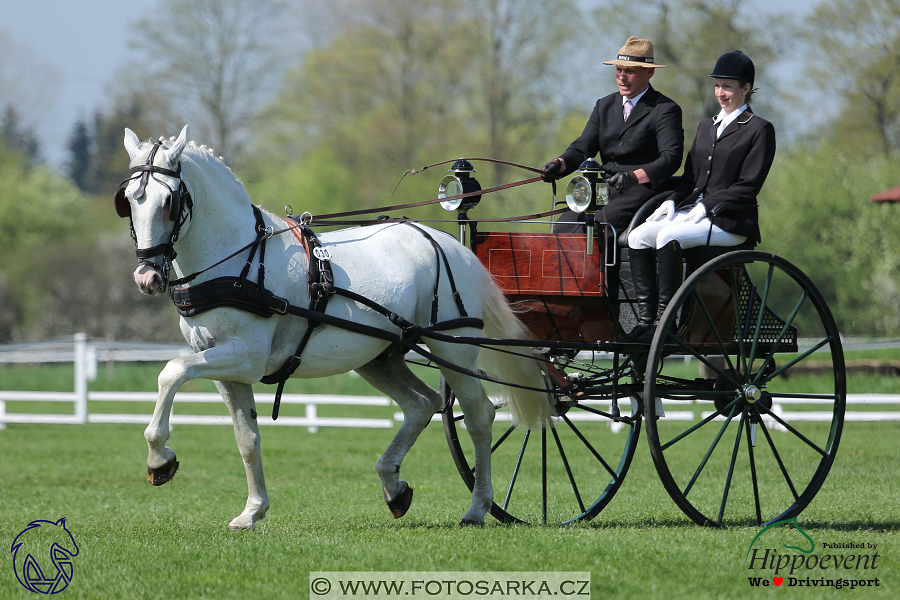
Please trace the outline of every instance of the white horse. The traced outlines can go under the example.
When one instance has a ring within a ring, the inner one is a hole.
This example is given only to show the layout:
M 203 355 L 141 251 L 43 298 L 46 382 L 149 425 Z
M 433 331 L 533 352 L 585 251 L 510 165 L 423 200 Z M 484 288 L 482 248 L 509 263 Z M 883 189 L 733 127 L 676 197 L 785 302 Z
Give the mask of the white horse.
M 202 271 L 256 240 L 253 206 L 240 181 L 210 150 L 186 142 L 187 125 L 176 139 L 144 144 L 127 128 L 124 141 L 134 175 L 117 201 L 118 212 L 130 218 L 141 263 L 133 276 L 144 294 L 154 295 L 165 289 L 166 251 L 175 223 L 183 223 L 173 246 L 178 255 L 170 262 L 177 278 Z M 169 480 L 177 468 L 176 453 L 168 447 L 170 413 L 176 391 L 190 379 L 213 379 L 232 416 L 236 440 L 246 468 L 249 492 L 245 510 L 228 524 L 231 529 L 252 528 L 270 508 L 263 474 L 257 416 L 251 384 L 276 371 L 295 353 L 308 321 L 293 315 L 265 318 L 237 308 L 223 307 L 180 319 L 182 334 L 196 353 L 169 361 L 158 377 L 158 400 L 145 436 L 149 446 L 148 472 L 157 485 Z M 401 353 L 390 358 L 381 355 L 390 342 L 325 324 L 314 329 L 293 378 L 325 377 L 353 370 L 400 406 L 405 419 L 375 468 L 394 518 L 404 515 L 409 506 L 413 490 L 398 476 L 402 460 L 442 403 L 441 395 L 416 377 L 408 368 Z M 330 253 L 336 287 L 351 290 L 424 327 L 429 324 L 438 260 L 429 241 L 416 228 L 396 223 L 348 229 L 321 235 L 321 243 Z M 469 326 L 446 334 L 527 340 L 527 333 L 482 265 L 470 251 L 442 231 L 428 230 L 445 254 L 470 317 L 484 319 L 484 330 Z M 495 410 L 479 380 L 446 367 L 440 369 L 460 402 L 475 450 L 475 483 L 471 504 L 460 524 L 482 524 L 494 498 L 491 480 L 491 428 Z M 293 234 L 271 236 L 267 243 L 265 287 L 296 306 L 308 307 L 307 254 Z M 540 369 L 532 359 L 486 350 L 482 355 L 484 368 L 502 380 L 536 388 L 545 388 Z M 328 303 L 326 314 L 395 333 L 401 331 L 382 315 L 360 303 L 335 294 Z M 550 421 L 547 395 L 539 392 L 506 388 L 515 419 L 531 426 Z M 475 371 L 479 354 L 478 346 L 423 339 L 431 353 L 459 367 Z M 219 277 L 238 275 L 250 256 L 248 250 L 202 273 L 190 286 Z M 439 288 L 439 322 L 460 318 L 443 268 Z M 285 221 L 263 210 L 264 225 L 275 231 L 286 228 Z M 189 208 L 176 192 L 183 181 L 193 201 Z M 250 273 L 257 273 L 258 252 Z

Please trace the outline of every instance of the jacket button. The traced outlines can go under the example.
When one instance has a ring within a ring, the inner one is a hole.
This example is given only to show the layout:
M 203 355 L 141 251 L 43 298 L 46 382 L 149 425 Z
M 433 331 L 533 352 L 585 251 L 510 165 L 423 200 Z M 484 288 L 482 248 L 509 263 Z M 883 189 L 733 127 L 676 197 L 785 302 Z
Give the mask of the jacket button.
M 712 159 L 712 155 L 710 155 L 709 157 L 708 155 L 708 160 L 711 160 Z

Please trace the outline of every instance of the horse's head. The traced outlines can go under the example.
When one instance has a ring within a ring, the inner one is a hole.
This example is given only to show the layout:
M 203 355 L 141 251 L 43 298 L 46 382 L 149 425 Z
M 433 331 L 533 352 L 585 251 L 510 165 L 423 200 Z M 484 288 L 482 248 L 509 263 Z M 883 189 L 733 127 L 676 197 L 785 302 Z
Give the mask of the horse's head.
M 174 258 L 174 245 L 191 209 L 191 201 L 181 174 L 180 157 L 186 145 L 187 124 L 175 141 L 168 145 L 162 139 L 155 143 L 141 143 L 135 133 L 129 129 L 125 129 L 124 144 L 130 158 L 131 177 L 123 182 L 115 198 L 115 207 L 120 217 L 129 217 L 139 263 L 134 275 L 134 279 L 143 293 L 153 295 L 164 291 L 167 287 L 170 261 Z

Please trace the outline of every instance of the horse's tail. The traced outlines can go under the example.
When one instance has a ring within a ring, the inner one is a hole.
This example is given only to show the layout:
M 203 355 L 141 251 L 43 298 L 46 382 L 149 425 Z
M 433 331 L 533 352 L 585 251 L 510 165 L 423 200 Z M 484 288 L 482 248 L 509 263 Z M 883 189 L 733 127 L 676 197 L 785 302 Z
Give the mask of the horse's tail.
M 526 347 L 513 347 L 505 346 L 499 352 L 485 347 L 480 354 L 480 362 L 485 371 L 502 381 L 543 390 L 547 387 L 537 360 L 530 357 L 531 349 Z M 483 308 L 484 333 L 487 338 L 532 340 L 531 334 L 510 307 L 490 273 L 481 267 L 482 287 L 484 291 Z M 506 404 L 510 409 L 516 424 L 534 429 L 551 423 L 551 409 L 547 393 L 538 391 L 506 386 L 498 386 Z

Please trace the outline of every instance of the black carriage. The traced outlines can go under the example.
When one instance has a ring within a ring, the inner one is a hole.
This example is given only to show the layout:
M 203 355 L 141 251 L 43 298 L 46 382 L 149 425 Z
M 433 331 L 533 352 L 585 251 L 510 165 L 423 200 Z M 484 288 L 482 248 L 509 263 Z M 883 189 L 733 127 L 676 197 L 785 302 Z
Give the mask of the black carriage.
M 471 166 L 458 162 L 440 188 L 445 197 L 463 196 L 444 205 L 460 212 L 461 234 L 516 307 L 536 340 L 534 352 L 542 361 L 554 415 L 553 424 L 538 431 L 518 429 L 503 411 L 496 414 L 492 455 L 495 501 L 490 513 L 501 522 L 564 523 L 594 518 L 608 505 L 621 486 L 634 456 L 643 423 L 657 473 L 671 498 L 696 523 L 709 526 L 762 525 L 798 516 L 821 488 L 833 462 L 841 434 L 846 399 L 845 372 L 841 340 L 831 313 L 817 288 L 796 266 L 773 254 L 757 251 L 749 244 L 727 248 L 703 247 L 684 252 L 685 281 L 665 312 L 651 344 L 632 343 L 627 335 L 636 322 L 628 265 L 627 233 L 600 227 L 599 243 L 589 234 L 488 231 L 468 220 L 474 186 L 467 174 Z M 444 384 L 443 424 L 454 461 L 470 490 L 474 482 L 467 437 L 459 435 L 463 420 L 450 389 Z M 603 175 L 583 166 L 582 173 L 570 184 L 569 205 L 602 211 Z M 648 202 L 631 223 L 638 224 L 663 200 L 665 194 Z M 736 210 L 725 204 L 715 210 Z

